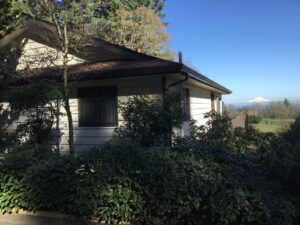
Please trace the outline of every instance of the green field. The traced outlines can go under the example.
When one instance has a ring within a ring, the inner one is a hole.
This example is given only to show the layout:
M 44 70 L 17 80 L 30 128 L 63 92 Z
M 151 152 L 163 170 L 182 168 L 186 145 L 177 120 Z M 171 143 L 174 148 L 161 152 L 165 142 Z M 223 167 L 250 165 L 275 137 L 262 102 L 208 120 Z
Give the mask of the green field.
M 278 133 L 282 132 L 286 130 L 290 127 L 290 124 L 294 122 L 294 119 L 275 119 L 263 118 L 262 122 L 261 122 L 258 124 L 251 124 L 251 126 L 258 130 L 262 132 L 267 132 Z

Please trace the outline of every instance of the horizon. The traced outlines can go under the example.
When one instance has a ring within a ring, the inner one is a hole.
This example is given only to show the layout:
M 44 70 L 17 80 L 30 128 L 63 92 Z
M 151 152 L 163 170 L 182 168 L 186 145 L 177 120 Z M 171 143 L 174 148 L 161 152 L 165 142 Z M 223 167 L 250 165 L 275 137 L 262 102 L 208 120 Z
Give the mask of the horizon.
M 233 0 L 222 2 L 215 0 L 210 1 L 196 0 L 185 1 L 179 0 L 167 1 L 164 11 L 166 15 L 165 22 L 169 23 L 167 28 L 171 36 L 170 47 L 175 52 L 182 51 L 184 63 L 196 69 L 204 75 L 230 89 L 233 93 L 223 97 L 225 103 L 231 103 L 246 102 L 258 96 L 273 100 L 282 100 L 286 97 L 292 101 L 300 99 L 300 52 L 300 18 L 299 13 L 300 1 L 292 0 L 285 1 L 277 0 L 270 2 L 257 1 L 239 2 Z
M 239 100 L 231 101 L 225 101 L 224 99 L 224 103 L 229 105 L 230 104 L 246 104 L 246 103 L 250 104 L 252 103 L 253 105 L 253 102 L 248 102 L 253 99 L 237 99 Z M 276 102 L 283 102 L 286 97 L 281 97 L 283 98 L 267 98 L 268 102 L 265 103 Z M 294 98 L 287 98 L 289 102 L 290 101 L 292 103 L 296 102 L 296 103 L 300 102 L 300 97 L 296 97 Z

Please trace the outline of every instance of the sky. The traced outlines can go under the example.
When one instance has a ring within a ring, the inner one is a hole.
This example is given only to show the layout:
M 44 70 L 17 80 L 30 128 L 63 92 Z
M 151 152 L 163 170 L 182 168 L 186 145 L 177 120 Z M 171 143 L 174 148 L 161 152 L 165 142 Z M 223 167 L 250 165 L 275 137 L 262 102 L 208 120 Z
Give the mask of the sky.
M 232 90 L 233 94 L 222 97 L 226 103 L 237 103 L 246 102 L 258 96 L 271 100 L 281 100 L 285 99 L 300 100 L 300 0 L 168 0 L 164 10 L 166 14 L 164 21 L 168 23 L 168 31 L 170 35 L 170 46 L 173 51 L 183 51 L 184 62 L 215 81 Z

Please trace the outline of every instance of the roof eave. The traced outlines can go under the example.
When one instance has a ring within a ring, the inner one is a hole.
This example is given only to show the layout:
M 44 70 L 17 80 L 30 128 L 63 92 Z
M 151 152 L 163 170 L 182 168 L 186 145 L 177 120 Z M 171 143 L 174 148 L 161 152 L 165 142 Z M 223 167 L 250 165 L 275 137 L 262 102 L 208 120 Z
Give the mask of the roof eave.
M 232 92 L 232 91 L 221 85 L 217 83 L 203 75 L 187 66 L 183 64 L 182 65 L 182 72 L 188 73 L 189 74 L 193 76 L 189 76 L 193 79 L 204 84 L 216 89 L 222 92 L 222 94 L 231 94 Z

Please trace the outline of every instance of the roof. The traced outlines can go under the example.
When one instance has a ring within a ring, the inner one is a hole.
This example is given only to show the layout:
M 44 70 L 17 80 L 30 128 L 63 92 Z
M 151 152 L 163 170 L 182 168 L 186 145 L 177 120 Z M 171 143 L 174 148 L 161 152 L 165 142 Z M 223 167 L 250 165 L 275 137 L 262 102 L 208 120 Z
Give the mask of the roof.
M 135 61 L 119 61 L 99 62 L 75 65 L 69 67 L 69 74 L 71 79 L 78 80 L 105 79 L 138 76 L 161 74 L 184 73 L 188 73 L 191 78 L 196 80 L 204 84 L 222 91 L 228 94 L 232 93 L 230 90 L 194 70 L 182 64 L 170 61 L 163 60 L 157 59 L 147 59 L 149 60 Z M 44 76 L 48 78 L 57 78 L 61 77 L 60 69 L 56 67 L 51 68 L 43 69 L 34 69 L 26 72 L 26 76 L 32 78 L 37 77 Z
M 79 80 L 98 79 L 115 78 L 135 76 L 141 76 L 159 74 L 168 74 L 179 73 L 188 74 L 191 79 L 219 90 L 224 93 L 231 94 L 230 90 L 210 79 L 198 72 L 181 63 L 165 60 L 151 56 L 134 51 L 125 47 L 113 44 L 100 39 L 93 38 L 94 44 L 87 52 L 90 54 L 80 55 L 75 51 L 73 55 L 86 59 L 87 63 L 69 66 L 69 71 L 70 77 Z M 50 46 L 54 44 L 46 40 L 42 40 L 42 38 L 37 31 L 40 29 L 49 32 L 48 38 L 53 30 L 53 25 L 47 22 L 39 20 L 27 19 L 25 25 L 18 30 L 0 39 L 0 49 L 5 47 L 12 40 L 22 37 L 22 35 L 28 36 L 39 41 L 43 41 Z M 27 78 L 39 78 L 42 76 L 49 78 L 61 79 L 62 75 L 61 68 L 55 67 L 49 67 L 46 69 L 33 69 L 20 72 Z

